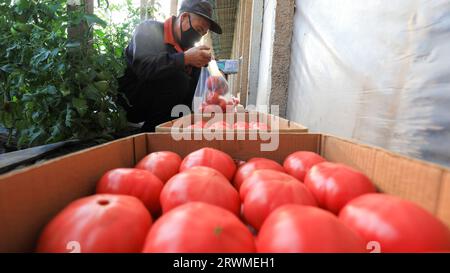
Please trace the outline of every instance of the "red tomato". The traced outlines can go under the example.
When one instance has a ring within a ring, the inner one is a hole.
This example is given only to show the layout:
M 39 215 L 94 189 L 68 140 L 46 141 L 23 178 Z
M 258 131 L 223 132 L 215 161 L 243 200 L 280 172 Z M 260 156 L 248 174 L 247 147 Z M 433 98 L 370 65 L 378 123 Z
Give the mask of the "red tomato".
M 227 106 L 227 101 L 225 99 L 221 98 L 220 97 L 218 105 L 220 106 L 223 112 L 226 112 Z
M 228 86 L 227 82 L 223 77 L 217 76 L 210 76 L 207 80 L 206 84 L 208 89 L 218 93 L 221 95 L 222 95 L 228 92 Z
M 223 113 L 223 112 L 222 108 L 218 105 L 209 104 L 205 106 L 203 106 L 201 107 L 200 112 L 205 113 Z
M 283 165 L 287 173 L 293 176 L 303 182 L 306 175 L 310 168 L 319 163 L 326 161 L 323 157 L 313 152 L 305 151 L 300 151 L 290 154 L 285 160 Z
M 209 76 L 206 83 L 207 84 L 207 88 L 210 90 L 214 90 L 221 87 L 220 86 L 221 78 L 216 76 Z
M 305 177 L 305 184 L 314 196 L 318 202 L 319 206 L 332 212 L 338 214 L 342 207 L 351 200 L 363 194 L 376 192 L 376 188 L 372 183 L 369 178 L 362 173 L 345 165 L 328 162 L 322 162 L 312 167 Z
M 270 130 L 270 126 L 267 125 L 267 124 L 260 122 L 250 122 L 249 125 L 249 129 L 252 130 L 263 130 L 267 131 Z
M 222 86 L 224 87 L 218 87 L 214 89 L 213 88 L 213 92 L 215 92 L 219 94 L 220 95 L 225 95 L 228 91 L 228 87 L 226 86 Z
M 338 220 L 336 216 L 324 210 L 314 207 L 295 205 L 285 205 L 275 210 L 266 220 L 262 226 L 258 235 L 257 241 L 257 252 L 268 253 L 337 253 L 348 252 L 352 253 L 359 252 L 366 252 L 364 241 L 355 233 Z
M 219 172 L 211 168 L 198 166 L 189 169 L 175 176 L 167 182 L 162 191 L 160 197 L 163 213 L 166 213 L 170 210 L 185 203 L 197 201 L 207 203 L 221 207 L 230 211 L 238 216 L 240 212 L 240 201 L 238 193 L 224 176 Z
M 211 91 L 208 91 L 206 97 L 206 102 L 209 104 L 219 104 L 220 100 L 219 99 L 219 93 Z
M 247 228 L 235 215 L 228 211 L 219 207 L 204 203 L 195 202 L 191 202 L 178 207 L 165 214 L 155 222 L 147 237 L 143 251 L 150 253 L 250 253 L 255 252 L 255 248 L 253 236 Z
M 195 166 L 203 166 L 212 168 L 218 171 L 224 175 L 230 182 L 233 177 L 236 170 L 236 166 L 232 158 L 227 154 L 219 150 L 211 148 L 203 148 L 193 152 L 186 156 L 182 162 L 180 166 L 180 172 Z
M 37 247 L 37 252 L 43 252 L 62 253 L 72 251 L 71 244 L 75 244 L 80 247 L 79 251 L 83 253 L 94 252 L 94 253 L 113 252 L 141 252 L 147 234 L 152 224 L 152 219 L 148 211 L 142 203 L 135 197 L 123 195 L 99 194 L 75 200 L 71 203 L 53 218 L 46 226 L 39 239 Z
M 232 127 L 227 122 L 223 121 L 218 121 L 209 126 L 208 129 L 213 130 L 232 130 Z
M 367 242 L 374 241 L 379 243 L 381 248 L 381 252 L 431 252 L 450 251 L 450 232 L 446 226 L 429 212 L 415 204 L 397 197 L 385 194 L 374 193 L 363 195 L 354 199 L 344 206 L 339 215 L 339 219 L 352 229 L 362 236 Z
M 119 168 L 110 171 L 104 174 L 97 185 L 97 193 L 102 194 L 100 193 L 117 194 L 130 195 L 135 197 L 142 201 L 142 202 L 152 214 L 154 217 L 160 213 L 160 207 L 159 198 L 163 185 L 160 179 L 147 170 Z
M 266 160 L 266 158 L 255 157 L 250 159 L 246 162 L 253 162 L 257 161 Z
M 272 211 L 281 206 L 287 204 L 294 204 L 316 206 L 316 201 L 305 185 L 290 175 L 274 170 L 256 170 L 243 182 L 241 189 L 241 197 L 244 196 L 243 203 L 243 214 L 248 223 L 252 225 L 254 228 L 259 229 L 267 217 Z
M 233 125 L 233 128 L 236 130 L 248 130 L 249 128 L 249 124 L 247 122 L 239 121 L 237 122 Z
M 174 152 L 166 151 L 161 151 L 159 152 L 155 152 L 148 155 L 141 160 L 136 166 L 136 168 L 141 169 L 147 170 L 151 172 L 155 175 L 164 183 L 170 179 L 173 176 L 178 173 L 180 165 L 182 160 L 180 156 Z
M 250 172 L 248 176 L 246 176 L 239 188 L 239 190 L 241 201 L 245 200 L 245 198 L 251 187 L 252 187 L 256 184 L 266 180 L 277 181 L 281 180 L 282 181 L 290 181 L 301 182 L 293 177 L 279 170 L 272 168 L 266 169 L 257 169 Z M 253 158 L 246 163 L 254 163 L 261 160 L 261 158 Z
M 235 188 L 239 190 L 241 185 L 245 179 L 249 177 L 255 170 L 268 169 L 276 170 L 277 171 L 284 172 L 284 168 L 278 163 L 272 160 L 263 158 L 252 158 L 250 161 L 240 166 L 236 172 L 233 183 L 234 183 Z

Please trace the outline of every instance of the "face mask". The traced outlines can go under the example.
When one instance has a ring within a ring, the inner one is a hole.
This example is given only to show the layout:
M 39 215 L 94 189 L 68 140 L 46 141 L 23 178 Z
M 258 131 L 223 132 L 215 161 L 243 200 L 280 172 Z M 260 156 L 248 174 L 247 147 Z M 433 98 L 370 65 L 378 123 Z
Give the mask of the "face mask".
M 189 20 L 190 27 L 188 30 L 184 31 L 182 29 L 182 25 L 180 22 L 180 28 L 181 38 L 180 45 L 185 49 L 189 48 L 194 47 L 195 43 L 201 39 L 201 35 L 193 28 L 191 22 L 190 15 L 188 16 Z

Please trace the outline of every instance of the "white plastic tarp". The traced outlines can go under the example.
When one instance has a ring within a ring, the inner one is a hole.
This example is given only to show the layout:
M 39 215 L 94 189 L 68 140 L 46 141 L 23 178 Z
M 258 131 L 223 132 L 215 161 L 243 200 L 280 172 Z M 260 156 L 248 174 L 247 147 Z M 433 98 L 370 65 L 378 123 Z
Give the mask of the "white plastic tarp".
M 288 117 L 306 125 L 312 131 L 320 131 L 358 140 L 362 142 L 382 147 L 407 155 L 450 166 L 450 0 L 298 0 L 296 6 L 290 74 L 288 108 Z

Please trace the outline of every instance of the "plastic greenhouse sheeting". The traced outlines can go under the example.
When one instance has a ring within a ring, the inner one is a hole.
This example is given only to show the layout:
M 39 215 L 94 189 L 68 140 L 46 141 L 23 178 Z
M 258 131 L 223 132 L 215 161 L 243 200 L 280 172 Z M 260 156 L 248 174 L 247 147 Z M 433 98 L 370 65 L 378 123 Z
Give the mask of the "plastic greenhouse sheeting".
M 288 109 L 288 118 L 304 124 L 313 131 L 320 131 L 358 140 L 362 142 L 386 148 L 402 154 L 450 166 L 450 0 L 372 0 L 368 1 L 354 0 L 296 0 L 296 6 L 290 74 Z

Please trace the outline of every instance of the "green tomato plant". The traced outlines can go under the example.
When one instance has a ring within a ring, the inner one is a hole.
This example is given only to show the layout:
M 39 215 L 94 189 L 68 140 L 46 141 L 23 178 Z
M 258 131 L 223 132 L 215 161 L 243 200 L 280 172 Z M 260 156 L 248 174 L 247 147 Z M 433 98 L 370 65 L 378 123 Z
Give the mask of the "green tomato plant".
M 117 78 L 121 76 L 125 67 L 123 52 L 135 26 L 139 21 L 139 10 L 134 8 L 131 1 L 127 0 L 126 6 L 109 5 L 107 1 L 99 1 L 100 16 L 85 13 L 84 9 L 68 10 L 67 0 L 0 0 L 0 85 L 0 124 L 9 131 L 8 145 L 15 143 L 18 149 L 72 139 L 89 139 L 109 136 L 113 133 L 123 129 L 126 125 L 125 113 L 117 103 L 118 91 Z M 124 9 L 128 10 L 129 17 L 125 23 L 113 24 L 106 15 L 108 9 Z M 81 25 L 86 26 L 83 33 L 76 39 L 71 39 L 68 34 L 69 29 Z

